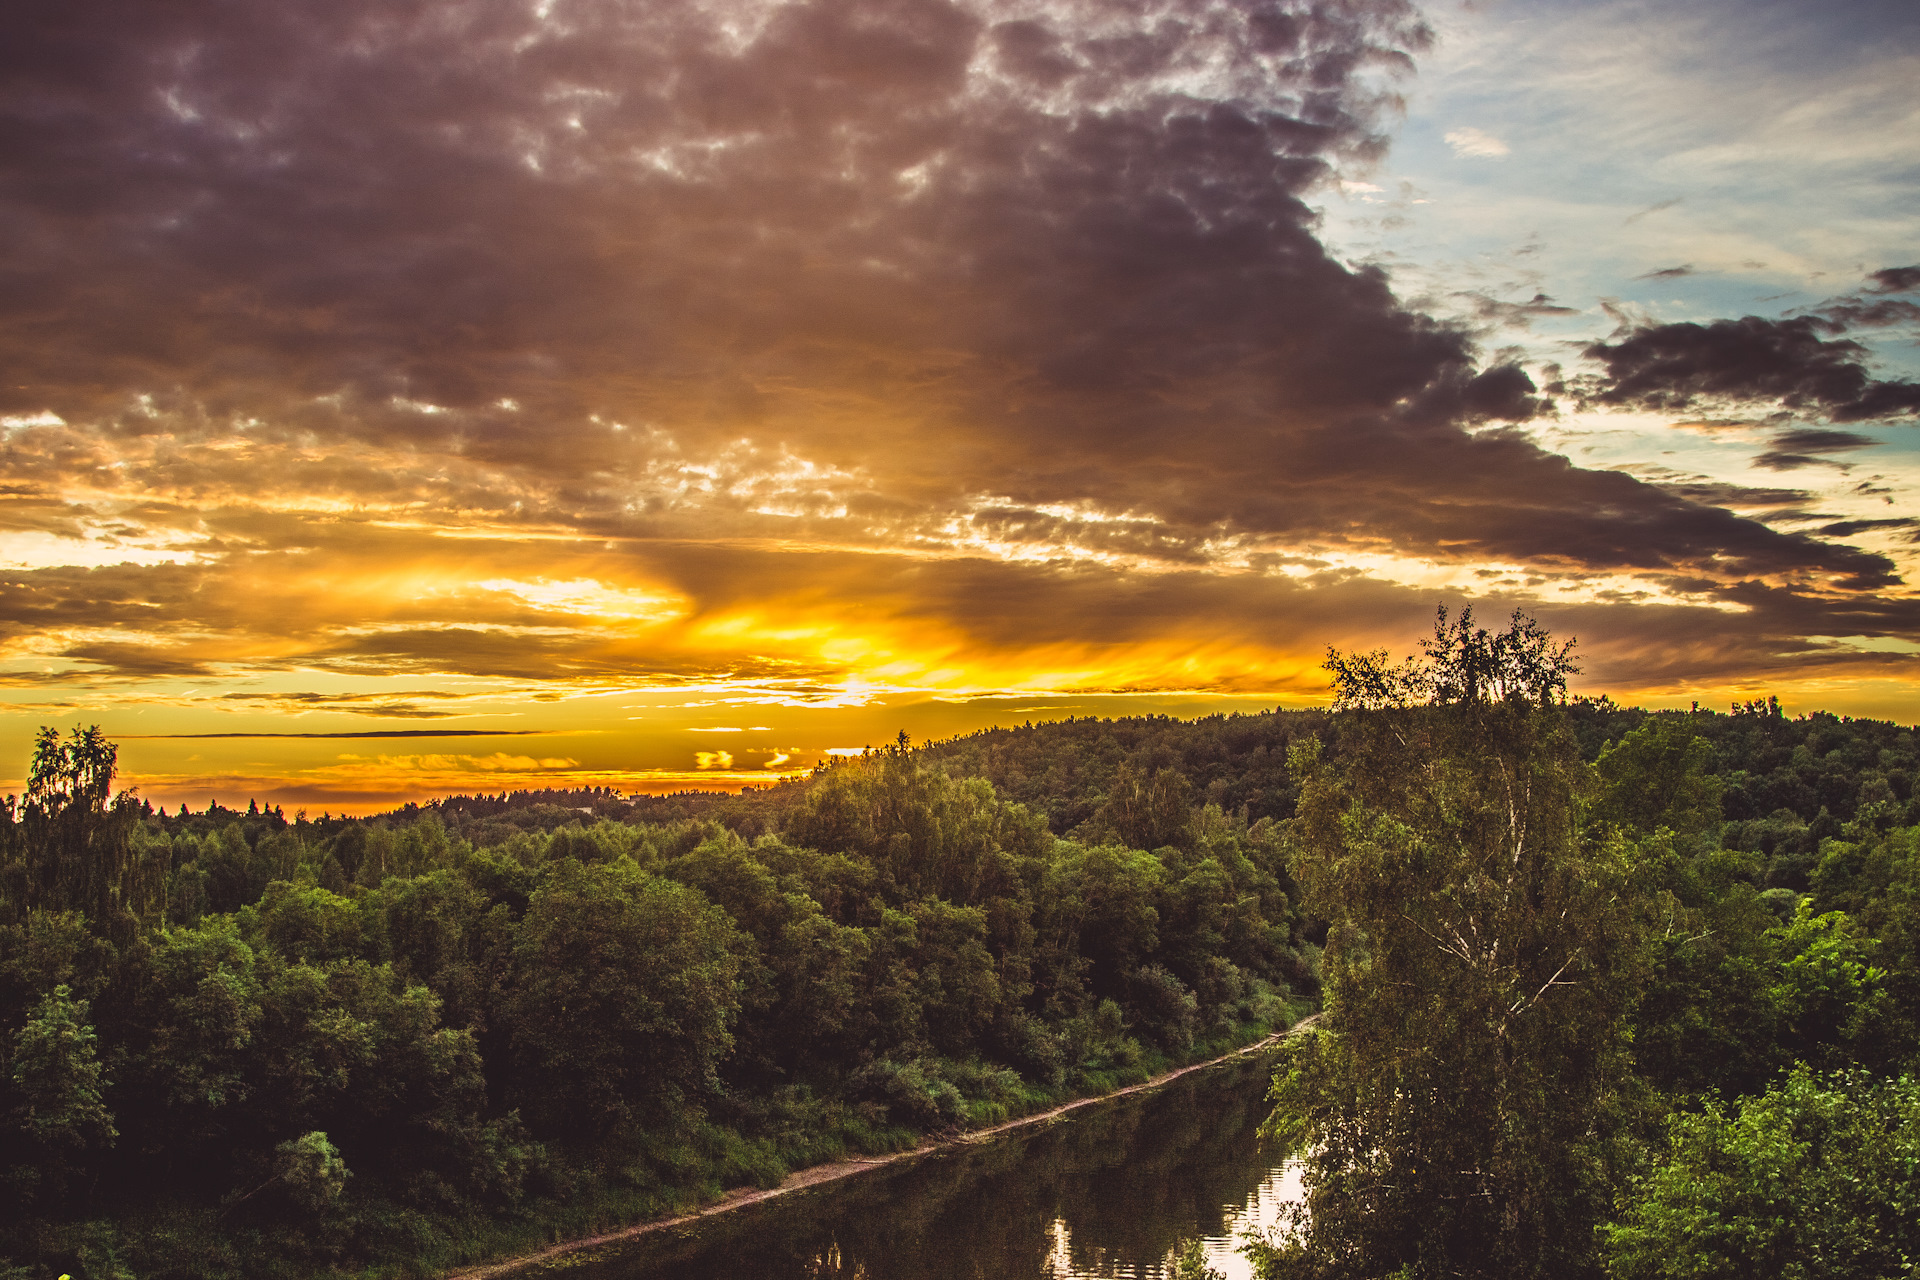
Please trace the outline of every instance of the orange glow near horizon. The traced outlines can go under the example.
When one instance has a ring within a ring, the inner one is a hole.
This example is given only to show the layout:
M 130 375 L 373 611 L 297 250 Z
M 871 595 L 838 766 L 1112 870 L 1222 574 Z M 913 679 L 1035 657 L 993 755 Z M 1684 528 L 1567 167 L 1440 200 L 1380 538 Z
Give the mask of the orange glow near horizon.
M 1326 648 L 1410 650 L 1442 603 L 1497 625 L 1518 608 L 1581 645 L 1581 691 L 1662 706 L 1779 696 L 1795 709 L 1920 720 L 1920 488 L 1913 201 L 1886 197 L 1916 143 L 1878 127 L 1842 183 L 1830 147 L 1795 171 L 1829 203 L 1819 217 L 1734 197 L 1784 164 L 1765 129 L 1718 155 L 1711 217 L 1705 192 L 1633 212 L 1619 192 L 1664 190 L 1672 176 L 1619 141 L 1699 125 L 1700 106 L 1611 134 L 1539 83 L 1514 118 L 1583 130 L 1576 169 L 1606 161 L 1619 182 L 1546 184 L 1547 128 L 1495 156 L 1449 154 L 1424 127 L 1393 143 L 1406 72 L 1451 57 L 1409 6 L 1240 4 L 1061 6 L 1018 1 L 509 5 L 479 21 L 415 21 L 354 0 L 211 25 L 199 6 L 136 6 L 80 43 L 22 20 L 20 41 L 51 40 L 45 71 L 0 85 L 9 120 L 46 121 L 1 194 L 0 321 L 0 772 L 22 771 L 37 726 L 98 724 L 123 746 L 124 779 L 158 802 L 366 811 L 457 792 L 596 785 L 625 791 L 755 786 L 904 730 L 920 740 L 1061 715 L 1205 714 L 1320 703 Z M 1911 96 L 1905 66 L 1847 54 L 1848 89 Z M 1511 23 L 1491 9 L 1471 24 L 1495 47 Z M 1698 238 L 1737 219 L 1752 243 Z M 1430 177 L 1386 177 L 1403 151 Z
M 1046 634 L 982 636 L 951 615 L 920 622 L 913 599 L 869 590 L 863 598 L 805 589 L 742 608 L 700 609 L 694 596 L 581 576 L 447 583 L 405 599 L 421 575 L 383 567 L 357 589 L 330 567 L 324 605 L 313 581 L 282 579 L 277 598 L 307 597 L 308 616 L 360 614 L 352 623 L 283 636 L 166 634 L 151 647 L 199 667 L 186 673 L 93 673 L 17 686 L 0 716 L 0 745 L 22 769 L 37 726 L 99 723 L 122 746 L 122 782 L 166 809 L 257 801 L 293 811 L 370 813 L 453 794 L 606 786 L 623 793 L 742 789 L 801 775 L 826 759 L 909 732 L 917 741 L 1073 715 L 1216 714 L 1324 704 L 1324 622 L 1288 618 L 1284 601 L 1230 633 L 1222 619 L 1167 610 L 1123 639 L 1104 642 Z M 1895 652 L 1880 672 L 1850 662 L 1833 675 L 1721 671 L 1719 680 L 1631 679 L 1634 664 L 1658 674 L 1663 655 L 1585 642 L 1588 675 L 1574 690 L 1643 705 L 1715 707 L 1774 694 L 1794 712 L 1816 709 L 1913 721 L 1920 704 Z M 1409 591 L 1371 632 L 1333 632 L 1338 647 L 1409 650 L 1427 601 Z M 336 658 L 341 636 L 405 640 L 402 651 Z M 511 622 L 480 623 L 476 612 L 505 596 Z M 1200 604 L 1219 581 L 1196 582 Z

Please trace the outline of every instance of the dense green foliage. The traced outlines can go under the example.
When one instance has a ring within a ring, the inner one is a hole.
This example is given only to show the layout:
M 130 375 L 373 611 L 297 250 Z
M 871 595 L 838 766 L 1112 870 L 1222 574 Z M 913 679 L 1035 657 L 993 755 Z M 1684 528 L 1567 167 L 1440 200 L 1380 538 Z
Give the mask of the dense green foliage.
M 770 796 L 715 799 L 715 816 L 637 823 L 613 796 L 463 799 L 370 821 L 286 819 L 276 812 L 159 815 L 111 791 L 112 748 L 96 735 L 49 736 L 34 759 L 34 785 L 0 830 L 0 1180 L 0 1251 L 82 1275 L 300 1275 L 367 1267 L 420 1272 L 563 1233 L 660 1212 L 850 1150 L 879 1150 L 1143 1078 L 1159 1065 L 1213 1052 L 1287 1022 L 1316 997 L 1315 960 L 1283 871 L 1276 826 L 1189 801 L 1157 819 L 1155 844 L 1057 839 L 1043 819 L 978 779 L 955 779 L 900 743 Z
M 1750 1223 L 1802 1220 L 1801 1199 L 1865 1186 L 1860 1232 L 1911 1230 L 1880 1188 L 1901 1167 L 1920 1024 L 1920 743 L 1902 727 L 1748 704 L 1727 715 L 1557 701 L 1570 660 L 1538 630 L 1496 641 L 1460 620 L 1396 678 L 1425 695 L 1341 711 L 1048 723 L 887 750 L 760 793 L 628 799 L 604 791 L 459 797 L 366 820 L 218 809 L 164 815 L 112 790 L 113 747 L 97 734 L 42 735 L 28 792 L 3 810 L 0 836 L 0 1254 L 88 1277 L 423 1270 L 664 1211 L 846 1151 L 879 1150 L 1128 1082 L 1285 1021 L 1326 992 L 1326 1020 L 1288 1058 L 1276 1127 L 1319 1155 L 1312 1233 L 1265 1254 L 1268 1269 L 1306 1274 L 1683 1274 L 1673 1237 L 1718 1214 L 1724 1248 L 1812 1249 Z M 1798 1183 L 1769 1172 L 1795 1142 L 1818 1157 Z M 1713 1260 L 1686 1274 L 1765 1274 Z
M 1788 721 L 1774 703 L 1739 706 L 1731 716 L 1624 711 L 1603 700 L 1557 704 L 1551 680 L 1525 677 L 1529 660 L 1565 667 L 1568 656 L 1518 617 L 1505 638 L 1443 625 L 1421 661 L 1391 668 L 1382 654 L 1329 660 L 1341 705 L 1328 746 L 1295 750 L 1303 787 L 1283 838 L 1308 911 L 1328 921 L 1324 1019 L 1286 1051 L 1269 1129 L 1305 1156 L 1308 1197 L 1288 1231 L 1252 1249 L 1267 1277 L 1906 1275 L 1920 1262 L 1920 1220 L 1912 1211 L 1916 980 L 1914 734 L 1894 726 L 1815 716 Z M 1491 669 L 1518 653 L 1521 677 L 1479 684 L 1443 677 L 1446 666 Z M 1427 704 L 1381 691 L 1425 691 Z
M 1627 1026 L 1640 929 L 1630 855 L 1621 840 L 1579 838 L 1576 785 L 1585 768 L 1559 721 L 1524 705 L 1498 704 L 1418 711 L 1377 711 L 1356 722 L 1342 762 L 1313 767 L 1292 834 L 1307 902 L 1327 905 L 1336 922 L 1327 944 L 1328 1007 L 1322 1032 L 1305 1037 L 1289 1057 L 1277 1091 L 1276 1129 L 1293 1147 L 1312 1149 L 1313 1251 L 1341 1275 L 1378 1276 L 1410 1265 L 1416 1274 L 1560 1275 L 1575 1265 L 1605 1204 L 1605 1181 L 1590 1157 L 1566 1158 L 1604 1128 L 1627 1065 Z
M 1779 1086 L 1740 1101 L 1731 1112 L 1716 1104 L 1671 1118 L 1666 1159 L 1636 1187 L 1621 1220 L 1604 1231 L 1612 1274 L 1623 1280 L 1706 1280 L 1710 1277 L 1769 1276 L 1790 1280 L 1913 1276 L 1920 1270 L 1920 1086 L 1911 1075 L 1889 1082 L 1856 1070 L 1821 1079 L 1798 1067 Z
M 1210 804 L 1253 821 L 1291 817 L 1299 783 L 1287 772 L 1287 751 L 1294 742 L 1326 732 L 1328 715 L 1315 711 L 1276 711 L 1257 715 L 1214 716 L 1186 722 L 1162 716 L 1108 720 L 1077 718 L 1018 729 L 990 729 L 924 747 L 924 756 L 955 777 L 986 777 L 1001 795 L 1045 816 L 1056 835 L 1107 835 L 1156 848 L 1156 826 L 1182 827 L 1195 804 Z

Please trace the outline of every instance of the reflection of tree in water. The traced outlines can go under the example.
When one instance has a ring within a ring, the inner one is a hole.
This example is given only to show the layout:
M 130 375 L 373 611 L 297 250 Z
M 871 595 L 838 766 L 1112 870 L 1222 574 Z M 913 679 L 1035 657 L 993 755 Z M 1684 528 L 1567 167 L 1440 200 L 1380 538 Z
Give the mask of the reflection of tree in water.
M 1060 1179 L 1060 1213 L 1071 1231 L 1076 1268 L 1096 1270 L 1095 1262 L 1138 1266 L 1158 1263 L 1183 1237 L 1222 1235 L 1229 1211 L 1247 1202 L 1280 1159 L 1262 1156 L 1256 1130 L 1266 1114 L 1265 1089 L 1267 1069 L 1255 1066 L 1214 1073 L 1213 1078 L 1181 1081 L 1141 1108 L 1120 1160 Z
M 751 1275 L 769 1280 L 964 1280 L 1051 1276 L 1055 1221 L 1065 1222 L 1076 1272 L 1152 1274 L 1182 1237 L 1221 1234 L 1230 1208 L 1245 1203 L 1278 1160 L 1260 1153 L 1256 1130 L 1265 1113 L 1266 1065 L 1248 1062 L 1194 1075 L 1154 1093 L 1088 1109 L 1028 1136 L 989 1141 L 712 1219 L 674 1238 L 645 1238 L 573 1274 L 598 1280 L 702 1280 Z

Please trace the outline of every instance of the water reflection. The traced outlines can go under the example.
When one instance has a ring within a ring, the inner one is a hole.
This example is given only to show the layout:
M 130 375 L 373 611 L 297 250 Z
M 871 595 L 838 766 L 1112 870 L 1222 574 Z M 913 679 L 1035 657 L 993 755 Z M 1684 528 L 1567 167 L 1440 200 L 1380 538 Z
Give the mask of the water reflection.
M 1260 1144 L 1255 1131 L 1264 1114 L 1268 1061 L 1242 1061 L 1184 1078 L 1157 1092 L 1084 1109 L 1041 1129 L 973 1144 L 631 1241 L 570 1271 L 597 1280 L 709 1280 L 750 1276 L 759 1280 L 1147 1280 L 1167 1274 L 1167 1258 L 1178 1241 L 1196 1235 L 1206 1238 L 1213 1267 L 1238 1280 L 1251 1274 L 1236 1250 L 1241 1229 L 1273 1224 L 1284 1202 L 1298 1197 L 1298 1177 Z
M 1273 1169 L 1241 1205 L 1223 1205 L 1223 1228 L 1216 1234 L 1201 1234 L 1209 1265 L 1228 1280 L 1252 1280 L 1253 1268 L 1240 1251 L 1246 1232 L 1266 1233 L 1279 1225 L 1285 1205 L 1299 1202 L 1304 1196 L 1298 1163 L 1289 1162 Z M 1103 1257 L 1097 1248 L 1090 1256 L 1073 1250 L 1071 1226 L 1061 1217 L 1051 1225 L 1055 1245 L 1049 1256 L 1049 1271 L 1041 1273 L 1056 1280 L 1098 1280 L 1160 1277 L 1171 1273 L 1166 1258 L 1151 1263 Z

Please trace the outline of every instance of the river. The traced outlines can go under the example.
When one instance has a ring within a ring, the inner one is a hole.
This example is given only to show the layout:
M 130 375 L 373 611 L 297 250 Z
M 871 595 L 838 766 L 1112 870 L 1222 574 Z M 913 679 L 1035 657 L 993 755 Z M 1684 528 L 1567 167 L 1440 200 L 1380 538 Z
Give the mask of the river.
M 1298 1197 L 1297 1177 L 1257 1137 L 1272 1058 L 1261 1054 L 1190 1074 L 1159 1089 L 1080 1109 L 1040 1126 L 968 1143 L 607 1247 L 565 1269 L 569 1277 L 614 1280 L 1060 1280 L 1095 1277 L 1140 1280 L 1169 1274 L 1168 1255 L 1184 1238 L 1204 1237 L 1212 1266 L 1235 1280 L 1251 1275 L 1237 1251 L 1239 1232 L 1273 1224 L 1284 1200 Z

